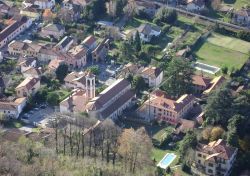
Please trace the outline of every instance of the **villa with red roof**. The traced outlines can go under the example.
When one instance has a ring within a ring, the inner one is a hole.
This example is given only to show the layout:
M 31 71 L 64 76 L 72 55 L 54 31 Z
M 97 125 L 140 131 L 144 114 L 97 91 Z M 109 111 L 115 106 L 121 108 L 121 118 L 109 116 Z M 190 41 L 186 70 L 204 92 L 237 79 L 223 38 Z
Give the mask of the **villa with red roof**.
M 192 109 L 195 101 L 195 97 L 194 96 L 190 94 L 186 94 L 182 95 L 179 99 L 175 100 L 168 97 L 167 96 L 165 92 L 160 92 L 156 91 L 156 93 L 153 92 L 150 96 L 150 97 L 137 111 L 139 116 L 143 118 L 147 121 L 157 120 L 161 120 L 171 124 L 176 125 L 180 120 L 182 118 Z
M 213 141 L 207 144 L 208 145 L 204 144 L 198 143 L 195 153 L 195 163 L 193 168 L 192 166 L 192 170 L 195 174 L 203 176 L 203 175 L 218 176 L 226 176 L 230 175 L 231 169 L 236 158 L 237 153 L 238 149 L 230 146 L 226 144 L 226 142 L 222 139 L 218 139 L 217 141 Z

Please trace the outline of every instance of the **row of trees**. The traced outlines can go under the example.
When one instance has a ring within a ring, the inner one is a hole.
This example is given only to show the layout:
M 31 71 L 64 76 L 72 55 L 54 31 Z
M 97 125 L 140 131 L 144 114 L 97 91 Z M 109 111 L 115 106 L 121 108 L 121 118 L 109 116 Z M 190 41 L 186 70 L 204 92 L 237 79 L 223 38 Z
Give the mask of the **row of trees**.
M 94 119 L 81 115 L 74 115 L 70 114 L 66 115 L 60 114 L 56 114 L 53 116 L 57 119 L 51 123 L 54 133 L 45 140 L 39 139 L 36 142 L 22 136 L 17 143 L 13 143 L 2 140 L 0 135 L 0 175 L 34 175 L 34 173 L 37 175 L 95 175 L 99 176 L 106 175 L 114 176 L 137 175 L 155 175 L 155 171 L 153 163 L 150 157 L 151 153 L 152 145 L 151 141 L 144 128 L 141 128 L 137 130 L 127 129 L 123 131 L 110 120 L 106 120 L 100 123 Z
M 94 159 L 103 161 L 104 164 L 111 164 L 115 167 L 119 167 L 122 163 L 121 169 L 126 173 L 136 173 L 145 170 L 146 166 L 151 167 L 153 163 L 150 158 L 151 153 L 152 145 L 151 141 L 144 128 L 141 128 L 136 131 L 132 129 L 127 129 L 123 131 L 113 123 L 113 121 L 109 119 L 99 123 L 95 120 L 91 118 L 86 118 L 75 116 L 72 120 L 72 116 L 62 115 L 56 115 L 57 120 L 52 123 L 52 125 L 55 131 L 55 144 L 56 153 L 61 154 L 64 156 L 69 156 L 77 158 L 84 158 L 89 157 Z

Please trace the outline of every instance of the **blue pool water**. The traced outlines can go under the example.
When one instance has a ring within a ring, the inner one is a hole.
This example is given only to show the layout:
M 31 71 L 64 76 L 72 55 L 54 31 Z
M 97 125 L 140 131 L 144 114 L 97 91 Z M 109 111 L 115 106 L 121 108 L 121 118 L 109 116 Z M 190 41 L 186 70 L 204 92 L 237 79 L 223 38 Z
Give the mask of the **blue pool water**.
M 173 162 L 176 157 L 177 156 L 173 153 L 167 153 L 164 157 L 158 164 L 157 166 L 161 167 L 161 168 L 165 169 Z

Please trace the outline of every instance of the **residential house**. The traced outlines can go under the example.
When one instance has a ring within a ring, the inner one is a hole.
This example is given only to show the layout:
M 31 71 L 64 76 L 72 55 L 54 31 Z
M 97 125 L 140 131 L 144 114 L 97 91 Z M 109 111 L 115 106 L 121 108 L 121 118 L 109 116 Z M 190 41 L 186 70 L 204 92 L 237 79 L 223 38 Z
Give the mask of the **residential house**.
M 5 29 L 0 32 L 0 48 L 1 48 L 11 41 L 21 33 L 25 30 L 31 25 L 31 21 L 26 17 L 21 17 L 21 18 L 17 20 L 13 20 L 13 23 L 12 23 L 5 28 Z
M 60 55 L 61 53 L 58 52 L 54 50 L 50 47 L 47 47 L 43 46 L 40 51 L 39 54 L 38 60 L 41 62 L 45 63 L 49 63 L 52 60 L 57 59 Z
M 41 44 L 29 41 L 22 42 L 20 41 L 12 41 L 8 46 L 8 52 L 13 55 L 18 55 L 32 57 L 36 57 L 40 62 L 44 62 L 47 63 L 52 60 L 58 58 L 59 53 L 51 48 L 50 46 L 42 45 Z
M 151 17 L 152 17 L 156 14 L 157 10 L 161 7 L 160 6 L 153 2 L 141 0 L 136 0 L 135 3 L 138 11 L 141 11 L 145 13 Z
M 55 14 L 50 10 L 52 9 L 45 9 L 43 12 L 42 17 L 43 21 L 49 22 L 53 22 L 53 20 L 56 16 L 56 14 Z
M 204 9 L 205 7 L 205 0 L 187 0 L 187 4 L 186 9 L 189 11 L 200 11 Z
M 210 78 L 202 76 L 203 75 L 195 75 L 192 77 L 193 81 L 192 82 L 195 93 L 200 94 L 201 94 L 206 90 L 209 88 L 211 80 Z
M 80 18 L 81 6 L 75 6 L 74 4 L 73 8 L 61 8 L 57 15 L 57 17 L 66 22 L 69 22 L 76 21 Z
M 26 106 L 27 98 L 25 97 L 21 97 L 23 98 L 17 98 L 16 100 L 9 102 L 11 101 L 4 101 L 0 100 L 0 112 L 4 114 L 6 117 L 13 118 L 17 119 L 22 112 L 25 106 Z
M 125 65 L 124 66 L 120 71 L 118 77 L 123 78 L 125 78 L 129 76 L 130 75 L 135 75 L 143 69 L 145 68 L 143 67 L 141 67 L 137 64 L 131 63 L 129 63 Z
M 76 89 L 74 90 L 73 90 L 70 96 L 66 98 L 61 102 L 60 103 L 60 112 L 63 113 L 74 113 L 85 112 L 86 108 L 86 105 L 89 99 L 85 90 L 80 89 Z
M 43 27 L 40 33 L 40 36 L 45 38 L 49 36 L 51 36 L 57 39 L 59 39 L 64 35 L 65 31 L 65 30 L 64 26 L 62 26 L 58 24 L 51 24 L 53 23 L 46 25 L 48 26 Z
M 29 77 L 27 78 L 23 81 L 15 88 L 17 97 L 27 97 L 31 95 L 33 95 L 37 92 L 40 87 L 40 80 L 36 78 L 32 77 Z
M 154 25 L 148 24 L 143 24 L 139 26 L 137 30 L 139 32 L 140 38 L 142 41 L 146 42 L 150 42 L 152 37 L 154 36 L 155 37 L 159 36 L 161 34 L 161 30 L 160 27 Z
M 86 48 L 85 48 L 81 45 L 77 45 L 71 49 L 66 53 L 61 53 L 58 58 L 63 60 L 68 64 L 69 68 L 70 69 L 77 68 L 81 68 L 86 65 L 87 61 L 87 52 Z
M 10 7 L 10 6 L 5 3 L 1 1 L 0 2 L 0 14 L 4 14 L 5 15 L 9 13 Z
M 32 77 L 36 78 L 40 78 L 42 74 L 42 70 L 41 67 L 37 68 L 31 67 L 22 72 L 22 75 L 26 78 Z
M 175 134 L 186 133 L 189 131 L 193 131 L 196 126 L 196 122 L 192 120 L 182 119 L 180 119 L 180 120 L 176 126 L 174 132 Z
M 90 2 L 92 1 L 90 0 L 63 0 L 63 7 L 65 8 L 69 8 L 70 9 L 75 7 L 73 6 L 78 6 L 82 8 L 83 8 Z
M 28 7 L 33 5 L 37 5 L 39 9 L 52 9 L 55 5 L 55 0 L 24 0 L 22 4 L 24 8 L 25 7 Z
M 146 85 L 147 83 L 149 87 L 158 87 L 161 83 L 163 79 L 163 72 L 160 68 L 156 67 L 153 67 L 149 66 L 151 67 L 146 67 L 138 73 L 138 74 L 144 78 Z
M 108 54 L 109 48 L 109 44 L 110 40 L 109 39 L 105 39 L 100 43 L 99 43 L 97 47 L 92 51 L 92 61 L 95 62 L 104 61 L 106 57 Z
M 91 99 L 95 97 L 95 76 L 89 72 L 72 72 L 66 76 L 64 80 L 66 89 L 67 88 L 74 89 L 81 89 L 86 91 L 88 99 Z
M 144 67 L 137 64 L 129 63 L 125 65 L 119 73 L 118 77 L 125 78 L 129 75 L 136 75 L 140 76 L 144 78 L 146 85 L 147 83 L 149 87 L 156 87 L 160 85 L 163 79 L 163 72 L 160 68 L 156 67 L 148 66 L 150 67 Z
M 60 65 L 64 63 L 66 63 L 62 60 L 58 59 L 54 59 L 50 61 L 48 65 L 48 68 L 49 72 L 55 72 Z
M 54 49 L 57 51 L 66 52 L 68 51 L 74 42 L 73 38 L 69 36 L 65 36 L 57 45 L 55 45 Z
M 96 38 L 92 35 L 91 35 L 87 37 L 86 37 L 82 43 L 88 50 L 93 51 L 97 46 L 97 42 Z
M 213 79 L 212 80 L 210 83 L 210 84 L 209 88 L 204 91 L 203 94 L 206 95 L 210 94 L 210 93 L 218 88 L 223 85 L 223 82 L 224 84 L 226 80 L 223 76 L 220 76 L 216 77 Z
M 114 120 L 118 118 L 122 114 L 124 110 L 130 107 L 133 103 L 133 99 L 135 95 L 132 90 L 131 88 L 131 84 L 125 79 L 118 79 L 111 85 L 103 91 L 96 97 L 90 100 L 90 102 L 88 103 L 86 108 L 89 115 L 95 117 L 97 117 L 101 119 L 110 118 Z
M 19 68 L 18 69 L 21 73 L 32 67 L 35 68 L 37 66 L 37 62 L 36 58 L 32 57 L 20 57 L 18 61 L 17 67 L 18 66 Z
M 186 114 L 192 110 L 195 101 L 195 97 L 194 96 L 190 94 L 186 94 L 182 95 L 179 99 L 175 100 L 168 97 L 167 96 L 165 92 L 155 92 L 150 94 L 149 99 L 145 102 L 143 104 L 137 111 L 138 115 L 146 121 L 159 120 L 164 121 L 170 124 L 176 125 L 180 120 L 181 118 L 185 117 Z
M 213 176 L 229 176 L 231 172 L 238 150 L 237 148 L 227 145 L 226 141 L 222 139 L 218 139 L 217 141 L 213 141 L 207 144 L 198 143 L 195 152 L 194 166 L 192 168 L 192 172 L 197 175 L 204 176 L 208 176 L 206 175 Z
M 24 7 L 26 8 L 21 9 L 20 14 L 24 16 L 26 16 L 32 19 L 32 20 L 36 20 L 40 19 L 41 15 L 41 10 L 37 9 L 37 6 L 35 5 L 31 5 L 33 6 Z
M 235 22 L 239 23 L 240 24 L 250 24 L 250 8 L 243 8 L 239 10 L 234 13 L 234 18 Z
M 16 41 L 15 40 L 11 42 L 8 46 L 8 52 L 12 55 L 19 55 L 31 57 L 37 57 L 38 59 L 40 52 L 40 51 L 42 48 L 42 46 L 38 44 L 33 42 L 30 42 Z

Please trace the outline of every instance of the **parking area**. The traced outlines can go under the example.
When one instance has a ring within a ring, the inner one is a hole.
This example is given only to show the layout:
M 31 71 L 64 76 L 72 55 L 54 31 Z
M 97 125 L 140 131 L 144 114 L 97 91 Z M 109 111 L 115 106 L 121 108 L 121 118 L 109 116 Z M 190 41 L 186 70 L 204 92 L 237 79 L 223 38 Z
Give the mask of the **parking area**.
M 50 115 L 52 115 L 55 111 L 54 109 L 48 106 L 44 105 L 41 106 L 37 108 L 35 108 L 28 112 L 20 116 L 21 120 L 22 120 L 27 123 L 32 124 L 35 126 L 46 127 L 48 122 L 50 119 Z

